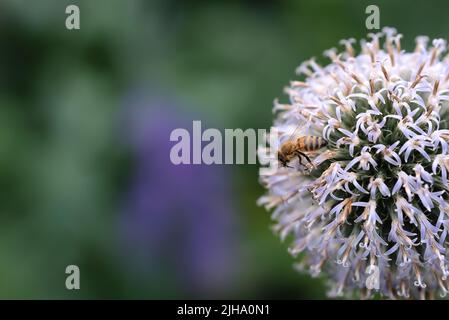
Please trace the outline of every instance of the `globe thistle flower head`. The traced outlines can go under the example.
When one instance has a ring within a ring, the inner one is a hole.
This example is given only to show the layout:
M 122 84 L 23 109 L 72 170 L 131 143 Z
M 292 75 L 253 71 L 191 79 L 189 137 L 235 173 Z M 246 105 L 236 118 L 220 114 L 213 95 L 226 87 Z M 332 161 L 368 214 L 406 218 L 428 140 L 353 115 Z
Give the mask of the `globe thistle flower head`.
M 432 298 L 447 295 L 449 288 L 448 274 L 449 220 L 448 172 L 449 168 L 449 59 L 444 56 L 446 41 L 437 38 L 429 45 L 428 37 L 417 37 L 414 52 L 407 52 L 401 49 L 401 36 L 392 28 L 384 28 L 382 33 L 369 34 L 368 39 L 360 42 L 360 54 L 356 53 L 353 39 L 340 41 L 345 50 L 339 54 L 336 49 L 327 50 L 324 55 L 332 61 L 326 66 L 322 66 L 312 59 L 301 64 L 296 71 L 303 79 L 291 82 L 285 90 L 289 97 L 289 102 L 284 104 L 275 101 L 274 110 L 277 114 L 271 136 L 274 130 L 279 133 L 270 143 L 268 149 L 275 154 L 286 141 L 297 141 L 298 137 L 319 136 L 327 141 L 327 146 L 318 150 L 302 150 L 311 160 L 311 164 L 299 156 L 289 162 L 288 167 L 280 166 L 270 174 L 261 176 L 261 181 L 269 192 L 258 201 L 269 209 L 274 208 L 272 216 L 276 222 L 274 229 L 283 239 L 288 238 L 292 240 L 289 250 L 294 257 L 302 253 L 298 268 L 307 270 L 315 276 L 325 273 L 331 284 L 330 295 L 370 297 L 377 292 L 388 298 Z

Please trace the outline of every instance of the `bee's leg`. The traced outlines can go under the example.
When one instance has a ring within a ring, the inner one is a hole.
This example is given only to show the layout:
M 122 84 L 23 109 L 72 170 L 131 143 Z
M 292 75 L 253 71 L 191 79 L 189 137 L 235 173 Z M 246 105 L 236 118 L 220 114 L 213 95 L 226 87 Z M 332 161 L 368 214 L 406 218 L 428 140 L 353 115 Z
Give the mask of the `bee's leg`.
M 279 165 L 279 168 L 285 167 L 288 168 L 292 168 L 293 170 L 293 167 L 288 165 L 287 163 L 283 163 Z
M 297 152 L 296 154 L 298 158 L 299 162 L 299 165 L 302 167 L 306 168 L 306 167 L 303 162 L 302 159 L 303 161 L 302 155 Z
M 305 157 L 308 162 L 315 168 L 315 166 L 311 160 L 305 153 L 298 151 L 296 151 L 297 154 L 299 158 L 302 159 L 300 158 L 301 156 Z M 302 160 L 300 160 L 300 164 L 302 164 L 301 161 Z

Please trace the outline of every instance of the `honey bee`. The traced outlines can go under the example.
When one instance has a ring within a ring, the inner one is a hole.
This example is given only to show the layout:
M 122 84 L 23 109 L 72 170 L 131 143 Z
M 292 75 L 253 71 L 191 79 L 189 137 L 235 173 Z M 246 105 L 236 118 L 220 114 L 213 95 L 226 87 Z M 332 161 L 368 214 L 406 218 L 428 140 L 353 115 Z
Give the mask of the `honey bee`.
M 312 161 L 307 154 L 309 152 L 316 151 L 326 146 L 327 146 L 328 142 L 321 137 L 315 136 L 302 136 L 294 140 L 289 140 L 283 143 L 278 151 L 278 160 L 283 167 L 291 167 L 287 164 L 296 157 L 298 157 L 300 165 L 304 165 L 301 159 L 305 158 L 309 163 L 313 165 Z

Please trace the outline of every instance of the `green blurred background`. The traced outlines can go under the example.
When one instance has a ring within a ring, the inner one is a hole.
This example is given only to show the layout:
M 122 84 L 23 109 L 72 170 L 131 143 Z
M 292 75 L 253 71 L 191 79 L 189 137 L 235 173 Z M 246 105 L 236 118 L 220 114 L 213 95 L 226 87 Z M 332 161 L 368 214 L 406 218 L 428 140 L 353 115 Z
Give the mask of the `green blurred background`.
M 258 184 L 258 165 L 244 165 L 186 168 L 174 168 L 168 163 L 169 131 L 179 126 L 190 126 L 192 120 L 202 120 L 204 125 L 219 128 L 269 128 L 273 118 L 271 111 L 273 98 L 282 96 L 282 87 L 295 77 L 294 70 L 300 62 L 312 56 L 322 60 L 322 51 L 337 45 L 341 38 L 365 36 L 366 5 L 378 4 L 381 14 L 381 26 L 394 26 L 404 35 L 403 47 L 410 50 L 417 35 L 449 38 L 448 1 L 327 1 L 321 0 L 297 1 L 253 0 L 241 1 L 39 0 L 0 0 L 0 298 L 325 298 L 324 281 L 294 272 L 287 248 L 270 230 L 270 214 L 254 203 L 264 191 Z M 70 291 L 65 288 L 65 267 L 71 264 L 79 265 L 81 272 L 81 290 Z M 69 31 L 65 28 L 65 7 L 77 3 L 81 12 L 81 30 Z

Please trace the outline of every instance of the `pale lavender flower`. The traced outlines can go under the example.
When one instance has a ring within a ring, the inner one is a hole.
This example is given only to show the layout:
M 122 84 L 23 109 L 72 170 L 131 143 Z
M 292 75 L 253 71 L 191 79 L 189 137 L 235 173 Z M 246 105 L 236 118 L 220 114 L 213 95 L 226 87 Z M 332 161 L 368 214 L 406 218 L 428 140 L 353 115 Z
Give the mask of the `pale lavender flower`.
M 434 180 L 432 176 L 432 174 L 425 170 L 425 168 L 420 164 L 418 164 L 414 166 L 413 170 L 415 173 L 416 180 L 418 184 L 423 184 L 421 183 L 426 182 L 432 184 L 433 184 Z
M 416 179 L 412 176 L 409 175 L 403 171 L 400 171 L 397 175 L 397 180 L 394 186 L 393 185 L 392 193 L 393 195 L 399 192 L 402 187 L 406 193 L 408 197 L 409 201 L 411 201 L 415 192 L 417 188 L 416 183 Z
M 426 160 L 430 162 L 431 160 L 430 156 L 429 155 L 425 150 L 426 146 L 428 148 L 432 147 L 432 144 L 428 141 L 428 137 L 424 135 L 414 135 L 416 136 L 412 137 L 406 142 L 404 144 L 399 151 L 400 156 L 403 152 L 404 154 L 404 159 L 407 163 L 411 153 L 411 152 L 415 150 L 419 152 Z
M 389 197 L 391 194 L 390 190 L 389 189 L 382 178 L 378 178 L 374 179 L 372 178 L 368 186 L 369 191 L 370 189 L 370 194 L 372 199 L 375 199 L 376 195 L 377 190 L 378 191 L 385 197 Z
M 396 141 L 395 143 L 388 147 L 382 144 L 378 144 L 373 146 L 374 149 L 377 149 L 376 154 L 382 153 L 381 154 L 383 155 L 383 159 L 391 164 L 395 166 L 400 166 L 402 162 L 401 159 L 398 154 L 394 151 L 397 146 L 399 145 L 400 141 Z
M 431 135 L 431 140 L 434 146 L 434 149 L 436 149 L 441 145 L 443 155 L 444 154 L 448 154 L 449 148 L 448 142 L 449 140 L 449 130 L 435 130 Z
M 437 174 L 439 167 L 440 174 L 442 181 L 443 185 L 448 186 L 447 173 L 449 170 L 449 155 L 443 154 L 438 154 L 440 155 L 436 155 L 432 164 L 432 170 L 434 174 Z
M 345 182 L 344 187 L 345 191 L 354 195 L 359 195 L 352 192 L 349 186 L 350 182 L 357 190 L 358 191 L 366 194 L 370 193 L 364 188 L 363 188 L 357 180 L 357 174 L 353 172 L 343 171 L 342 171 L 339 177 L 340 178 Z
M 345 168 L 346 171 L 350 170 L 351 168 L 357 164 L 358 164 L 358 169 L 369 170 L 371 166 L 376 169 L 377 164 L 375 160 L 373 158 L 370 152 L 369 153 L 370 149 L 369 147 L 363 147 L 362 151 L 360 156 L 356 157 L 351 161 L 349 162 Z
M 291 104 L 275 107 L 278 114 L 275 124 L 276 128 L 301 127 L 302 135 L 320 135 L 328 141 L 326 149 L 309 153 L 314 167 L 307 171 L 290 168 L 280 168 L 271 175 L 261 177 L 261 181 L 268 188 L 268 193 L 258 202 L 274 210 L 272 217 L 276 222 L 275 230 L 285 239 L 290 235 L 293 240 L 290 252 L 296 256 L 301 252 L 301 265 L 307 266 L 313 276 L 326 273 L 331 286 L 330 295 L 371 297 L 374 292 L 365 285 L 372 280 L 365 271 L 379 268 L 379 294 L 390 299 L 433 298 L 446 295 L 449 291 L 448 269 L 449 229 L 449 124 L 445 118 L 449 111 L 449 58 L 442 58 L 447 44 L 443 39 L 434 40 L 428 48 L 428 37 L 417 37 L 414 52 L 405 52 L 400 46 L 401 36 L 394 28 L 385 28 L 382 33 L 370 34 L 368 40 L 361 40 L 361 53 L 356 53 L 353 39 L 340 41 L 345 51 L 339 54 L 335 48 L 324 53 L 332 62 L 326 66 L 319 66 L 315 60 L 306 61 L 296 70 L 304 77 L 299 81 L 293 82 L 287 90 Z M 269 146 L 275 154 L 282 141 Z M 383 47 L 380 38 L 386 39 Z
M 330 134 L 334 133 L 336 128 L 337 129 L 341 127 L 341 125 L 340 120 L 332 118 L 330 118 L 329 120 L 328 118 L 328 123 L 326 126 L 323 130 L 323 134 L 326 139 L 329 139 Z
M 408 218 L 410 223 L 417 225 L 415 217 L 415 213 L 421 213 L 420 209 L 416 208 L 412 204 L 402 197 L 401 196 L 397 196 L 395 202 L 396 208 L 395 210 L 398 216 L 399 221 L 401 225 L 404 225 L 404 212 L 407 217 Z
M 351 156 L 353 156 L 355 147 L 359 145 L 360 144 L 360 140 L 358 136 L 357 137 L 357 132 L 349 132 L 351 131 L 345 129 L 339 128 L 338 130 L 343 133 L 346 136 L 341 138 L 336 142 L 337 147 L 339 147 L 342 145 L 348 145 L 349 147 L 349 152 Z
M 420 109 L 417 108 L 412 111 L 408 110 L 406 111 L 409 111 L 407 115 L 403 117 L 400 115 L 390 115 L 386 116 L 389 118 L 393 118 L 399 120 L 397 125 L 399 130 L 400 130 L 405 137 L 409 139 L 416 137 L 417 135 L 421 135 L 425 136 L 427 134 L 415 123 L 414 118 Z M 409 104 L 404 103 L 403 106 L 410 108 Z

